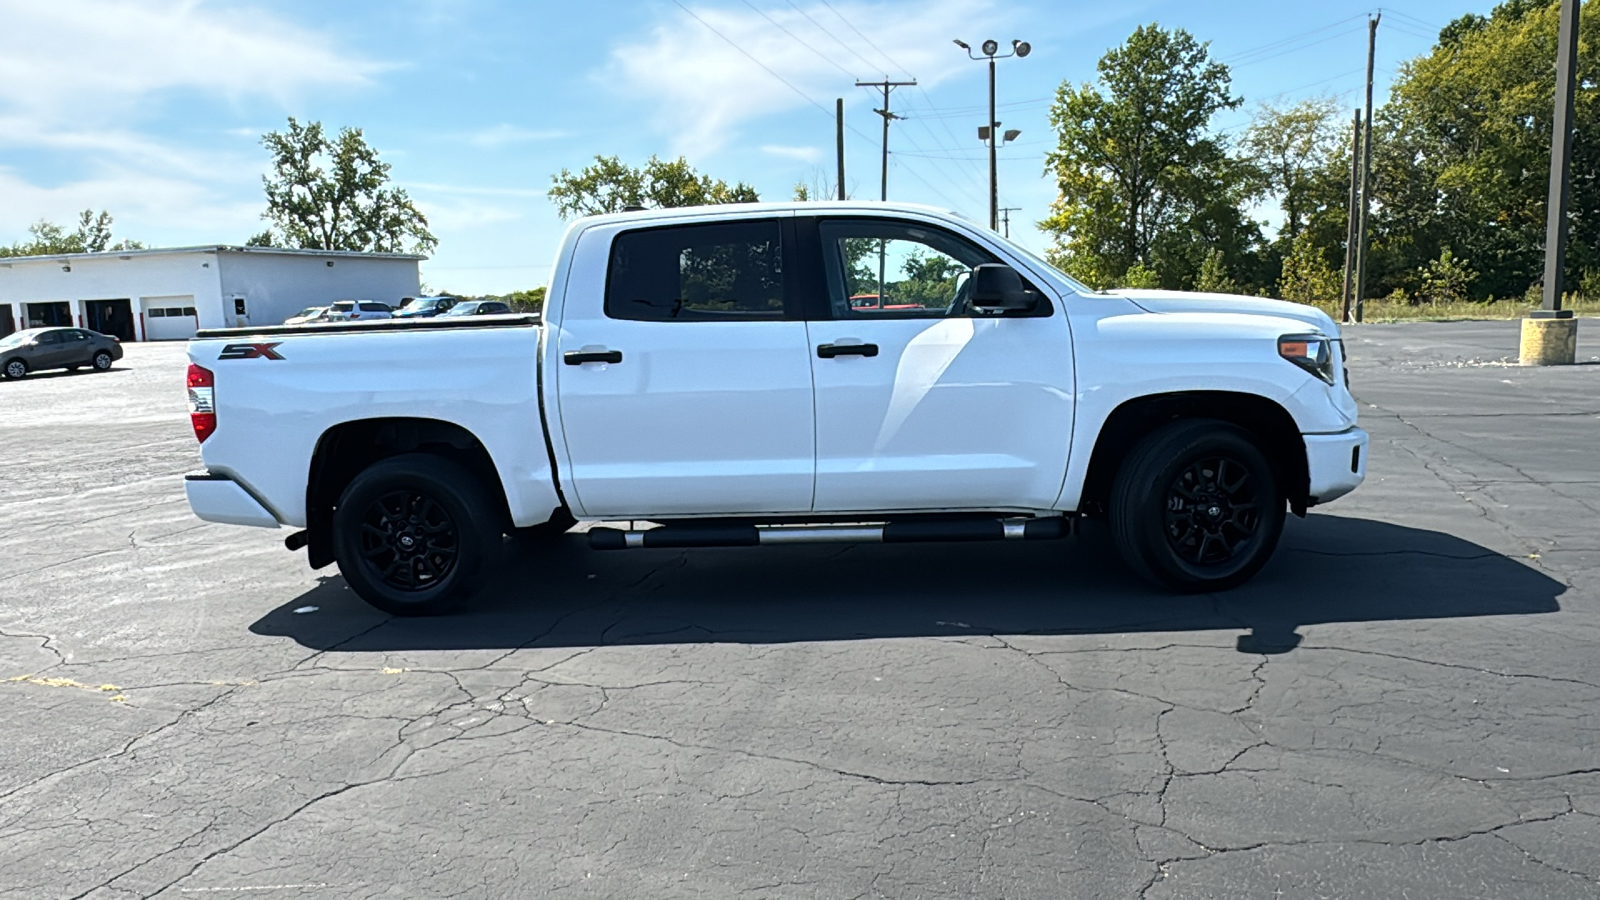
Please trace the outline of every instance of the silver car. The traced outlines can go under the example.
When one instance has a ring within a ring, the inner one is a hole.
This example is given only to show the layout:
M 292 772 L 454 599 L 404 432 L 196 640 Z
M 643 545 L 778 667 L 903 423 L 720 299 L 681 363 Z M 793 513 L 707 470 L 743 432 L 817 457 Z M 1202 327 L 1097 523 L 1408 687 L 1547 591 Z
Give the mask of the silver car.
M 75 370 L 86 366 L 97 372 L 109 370 L 114 362 L 123 357 L 123 350 L 117 338 L 80 328 L 53 327 L 22 330 L 0 339 L 0 375 L 9 379 L 19 379 L 34 371 L 53 369 Z

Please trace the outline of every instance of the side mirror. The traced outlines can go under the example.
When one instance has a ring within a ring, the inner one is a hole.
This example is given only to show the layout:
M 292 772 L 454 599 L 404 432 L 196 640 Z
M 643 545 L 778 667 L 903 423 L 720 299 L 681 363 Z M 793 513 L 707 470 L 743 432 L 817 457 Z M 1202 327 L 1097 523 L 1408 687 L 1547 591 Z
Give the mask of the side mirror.
M 979 264 L 973 269 L 971 279 L 971 307 L 983 311 L 1020 312 L 1032 310 L 1037 304 L 1037 295 L 1025 289 L 1021 278 L 1015 270 L 1003 263 Z

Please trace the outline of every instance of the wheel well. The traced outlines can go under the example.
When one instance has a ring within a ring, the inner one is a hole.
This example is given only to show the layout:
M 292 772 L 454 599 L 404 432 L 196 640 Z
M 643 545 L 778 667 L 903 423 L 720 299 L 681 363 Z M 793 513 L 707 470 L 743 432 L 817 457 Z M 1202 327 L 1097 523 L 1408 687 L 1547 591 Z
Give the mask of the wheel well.
M 382 418 L 345 422 L 326 431 L 317 442 L 308 474 L 306 504 L 308 558 L 312 568 L 320 568 L 334 561 L 331 524 L 338 499 L 355 476 L 377 461 L 406 453 L 428 453 L 454 461 L 485 480 L 500 504 L 503 521 L 510 521 L 506 495 L 491 456 L 479 440 L 462 426 L 437 420 L 416 418 Z
M 1216 391 L 1199 391 L 1153 395 L 1128 400 L 1113 411 L 1100 430 L 1090 461 L 1079 509 L 1089 515 L 1104 515 L 1117 469 L 1130 450 L 1146 435 L 1170 421 L 1188 418 L 1216 419 L 1236 425 L 1252 435 L 1274 469 L 1281 493 L 1288 499 L 1291 510 L 1300 517 L 1305 515 L 1310 482 L 1304 441 L 1292 417 L 1280 404 L 1259 395 Z

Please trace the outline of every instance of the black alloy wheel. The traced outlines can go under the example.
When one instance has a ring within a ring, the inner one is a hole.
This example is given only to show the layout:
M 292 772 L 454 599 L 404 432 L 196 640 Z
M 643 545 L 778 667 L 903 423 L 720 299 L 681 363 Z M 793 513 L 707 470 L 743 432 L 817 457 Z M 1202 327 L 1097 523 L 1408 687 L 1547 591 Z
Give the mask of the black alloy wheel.
M 1260 511 L 1249 467 L 1241 461 L 1223 455 L 1194 461 L 1181 471 L 1168 488 L 1166 508 L 1166 529 L 1168 542 L 1180 557 L 1196 565 L 1213 565 L 1225 562 L 1243 551 L 1255 536 L 1261 523 Z
M 400 616 L 436 615 L 454 611 L 476 591 L 503 544 L 504 503 L 495 496 L 485 478 L 446 458 L 426 453 L 412 453 L 383 459 L 359 473 L 342 492 L 331 523 L 334 554 L 346 582 L 364 600 L 383 611 Z
M 439 502 L 415 490 L 403 489 L 381 495 L 368 506 L 362 520 L 361 555 L 380 581 L 394 590 L 412 592 L 425 590 L 437 584 L 454 570 L 460 550 L 460 534 L 454 520 Z
M 1149 580 L 1180 592 L 1221 591 L 1245 583 L 1267 563 L 1281 534 L 1286 503 L 1278 484 L 1277 474 L 1251 434 L 1232 424 L 1206 418 L 1171 421 L 1143 438 L 1124 459 L 1113 482 L 1108 510 L 1113 536 L 1121 556 L 1134 571 Z

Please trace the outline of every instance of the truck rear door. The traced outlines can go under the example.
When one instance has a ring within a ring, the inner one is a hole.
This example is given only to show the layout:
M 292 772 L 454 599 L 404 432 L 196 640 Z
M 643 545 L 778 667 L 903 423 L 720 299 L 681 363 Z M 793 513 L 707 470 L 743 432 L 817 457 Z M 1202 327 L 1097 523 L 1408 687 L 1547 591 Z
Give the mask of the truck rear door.
M 699 222 L 601 226 L 584 233 L 576 246 L 559 325 L 552 336 L 558 345 L 554 375 L 572 488 L 582 515 L 605 517 L 805 512 L 811 509 L 815 465 L 812 378 L 806 322 L 784 272 L 793 267 L 792 215 L 770 215 Z

